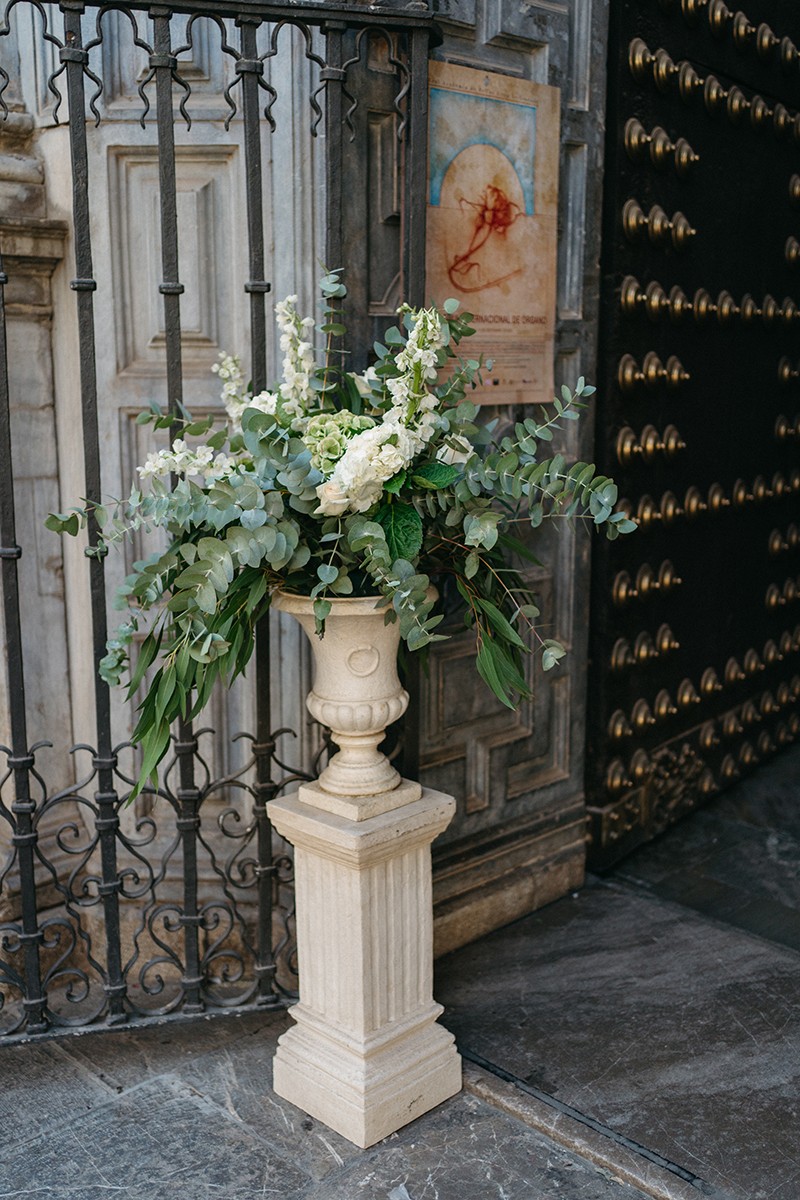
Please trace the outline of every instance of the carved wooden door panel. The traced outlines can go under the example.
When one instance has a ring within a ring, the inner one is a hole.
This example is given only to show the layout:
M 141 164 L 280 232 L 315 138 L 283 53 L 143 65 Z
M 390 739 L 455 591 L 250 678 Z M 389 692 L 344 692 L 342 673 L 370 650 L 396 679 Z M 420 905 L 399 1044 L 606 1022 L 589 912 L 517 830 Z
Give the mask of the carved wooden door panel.
M 640 527 L 634 536 L 597 549 L 595 559 L 587 775 L 592 823 L 591 862 L 606 865 L 792 741 L 800 731 L 800 556 L 800 490 L 798 362 L 800 227 L 800 14 L 796 4 L 749 0 L 741 11 L 718 0 L 619 0 L 612 4 L 603 238 L 602 368 L 597 451 L 602 467 L 615 476 Z
M 474 663 L 474 641 L 455 615 L 452 639 L 433 647 L 427 670 L 419 672 L 405 737 L 408 766 L 425 784 L 456 795 L 458 815 L 434 848 L 437 949 L 449 949 L 536 907 L 581 884 L 585 857 L 585 812 L 582 782 L 589 538 L 584 530 L 564 530 L 561 538 L 552 530 L 537 545 L 547 569 L 537 569 L 531 579 L 542 600 L 543 619 L 572 650 L 566 665 L 547 677 L 531 663 L 535 699 L 513 714 L 499 705 L 478 678 Z M 581 1 L 518 5 L 502 0 L 450 0 L 438 7 L 444 42 L 434 53 L 436 59 L 551 85 L 561 89 L 561 125 L 555 370 L 557 385 L 594 375 L 599 241 L 599 173 L 604 85 L 605 4 Z M 591 456 L 591 419 L 572 430 L 562 449 L 573 458 Z M 514 413 L 495 407 L 494 412 L 505 420 Z

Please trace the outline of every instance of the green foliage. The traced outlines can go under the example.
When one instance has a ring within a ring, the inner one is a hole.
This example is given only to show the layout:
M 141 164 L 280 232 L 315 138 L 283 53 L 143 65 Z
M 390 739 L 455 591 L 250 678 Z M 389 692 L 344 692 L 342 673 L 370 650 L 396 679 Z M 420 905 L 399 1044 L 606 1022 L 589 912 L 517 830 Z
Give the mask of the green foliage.
M 298 365 L 273 392 L 257 396 L 239 380 L 237 360 L 225 358 L 218 370 L 227 388 L 229 423 L 215 430 L 212 417 L 195 420 L 185 408 L 164 413 L 154 401 L 136 420 L 171 432 L 172 449 L 151 454 L 141 473 L 151 484 L 106 507 L 93 503 L 47 516 L 47 529 L 72 536 L 89 527 L 92 554 L 137 532 L 160 534 L 162 548 L 136 564 L 116 599 L 128 618 L 109 641 L 99 672 L 109 684 L 126 686 L 129 699 L 142 695 L 134 737 L 143 754 L 137 790 L 154 775 L 169 746 L 171 723 L 200 713 L 217 681 L 229 683 L 245 670 L 253 649 L 255 628 L 277 588 L 312 596 L 317 633 L 321 636 L 336 596 L 380 594 L 386 598 L 386 621 L 396 621 L 410 650 L 420 650 L 441 638 L 429 580 L 451 578 L 463 602 L 465 623 L 475 633 L 477 672 L 502 703 L 513 708 L 530 697 L 530 649 L 539 648 L 543 670 L 554 670 L 565 653 L 563 645 L 538 633 L 539 608 L 518 564 L 535 560 L 528 543 L 540 525 L 556 518 L 601 526 L 612 540 L 636 528 L 624 512 L 616 511 L 617 486 L 587 462 L 569 464 L 555 446 L 564 422 L 575 420 L 594 389 L 580 379 L 574 392 L 564 386 L 551 407 L 531 412 L 501 436 L 467 395 L 481 380 L 481 360 L 458 357 L 459 344 L 474 333 L 471 316 L 448 299 L 440 312 L 401 309 L 401 320 L 374 345 L 375 368 L 361 377 L 347 370 L 340 310 L 345 291 L 338 270 L 322 278 L 321 361 L 309 367 L 308 344 L 314 330 L 285 306 L 282 315 L 291 325 Z M 373 471 L 382 450 L 391 464 L 372 491 L 350 497 L 335 474 L 355 440 L 383 431 L 358 468 Z M 424 358 L 408 349 L 426 320 L 434 332 Z M 137 659 L 128 662 L 134 638 L 141 639 Z M 417 450 L 402 457 L 409 438 Z
M 457 467 L 440 462 L 429 462 L 415 468 L 411 477 L 411 483 L 424 489 L 437 489 L 445 487 L 453 483 L 461 475 Z
M 376 515 L 376 521 L 382 527 L 391 559 L 415 560 L 421 550 L 423 538 L 423 523 L 420 514 L 411 503 L 392 502 L 382 505 Z

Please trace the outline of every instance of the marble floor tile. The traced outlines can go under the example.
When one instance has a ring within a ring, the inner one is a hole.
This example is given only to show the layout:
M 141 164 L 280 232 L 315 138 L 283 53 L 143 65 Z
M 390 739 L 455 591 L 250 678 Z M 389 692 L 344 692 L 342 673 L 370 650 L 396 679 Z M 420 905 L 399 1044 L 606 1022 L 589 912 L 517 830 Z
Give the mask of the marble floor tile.
M 350 1142 L 272 1092 L 272 1060 L 278 1035 L 291 1020 L 287 1020 L 268 1037 L 243 1038 L 198 1059 L 184 1061 L 175 1071 L 181 1079 L 240 1121 L 292 1161 L 312 1179 L 322 1179 L 332 1171 L 360 1157 L 362 1152 Z
M 74 1061 L 118 1094 L 137 1086 L 155 1076 L 175 1070 L 183 1063 L 196 1061 L 236 1042 L 264 1038 L 273 1044 L 290 1022 L 284 1010 L 229 1015 L 201 1017 L 185 1022 L 167 1023 L 129 1029 L 119 1028 L 76 1038 L 66 1038 L 58 1044 Z M 3 1057 L 0 1049 L 0 1074 L 3 1068 Z
M 307 1194 L 306 1200 L 645 1200 L 641 1191 L 614 1178 L 611 1172 L 597 1168 L 474 1096 L 462 1094 L 357 1158 L 336 1174 L 331 1174 Z
M 448 1007 L 444 1019 L 464 1051 L 470 1051 L 744 1200 L 796 1200 L 800 1193 L 800 956 L 630 889 L 599 883 L 439 961 L 436 996 Z
M 116 1098 L 84 1115 L 71 1114 L 60 1121 L 52 1123 L 45 1134 L 3 1155 L 0 1165 L 0 1197 L 39 1200 L 87 1200 L 102 1196 L 124 1200 L 246 1200 L 282 1200 L 303 1195 L 309 1179 L 296 1167 L 183 1082 L 163 1074 L 135 1091 Z
M 66 1054 L 58 1044 L 45 1042 L 38 1044 L 21 1044 L 0 1048 L 0 1162 L 13 1146 L 31 1141 L 56 1122 L 62 1120 L 65 1112 L 85 1115 L 108 1102 L 110 1092 L 103 1082 Z

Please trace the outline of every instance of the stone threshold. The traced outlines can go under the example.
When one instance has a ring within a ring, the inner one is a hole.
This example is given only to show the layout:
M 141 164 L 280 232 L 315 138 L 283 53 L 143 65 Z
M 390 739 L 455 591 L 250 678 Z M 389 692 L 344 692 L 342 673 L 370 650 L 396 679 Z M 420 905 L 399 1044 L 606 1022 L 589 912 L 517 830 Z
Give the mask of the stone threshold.
M 654 1200 L 732 1200 L 731 1196 L 688 1170 L 624 1136 L 593 1118 L 537 1089 L 460 1046 L 463 1063 L 463 1082 L 465 1091 L 541 1133 L 608 1174 L 616 1182 L 629 1184 Z

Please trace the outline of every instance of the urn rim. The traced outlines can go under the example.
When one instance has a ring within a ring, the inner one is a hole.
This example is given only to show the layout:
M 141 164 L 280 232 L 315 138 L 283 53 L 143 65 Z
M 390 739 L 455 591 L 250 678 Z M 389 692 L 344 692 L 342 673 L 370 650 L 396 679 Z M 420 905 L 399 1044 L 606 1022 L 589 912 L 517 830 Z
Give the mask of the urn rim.
M 331 616 L 338 609 L 344 609 L 357 615 L 375 614 L 381 610 L 388 610 L 391 606 L 386 597 L 380 594 L 366 597 L 340 596 L 329 596 L 325 598 L 333 605 Z M 291 593 L 279 589 L 272 594 L 271 605 L 278 610 L 294 615 L 304 615 L 313 614 L 314 598 L 308 595 Z

